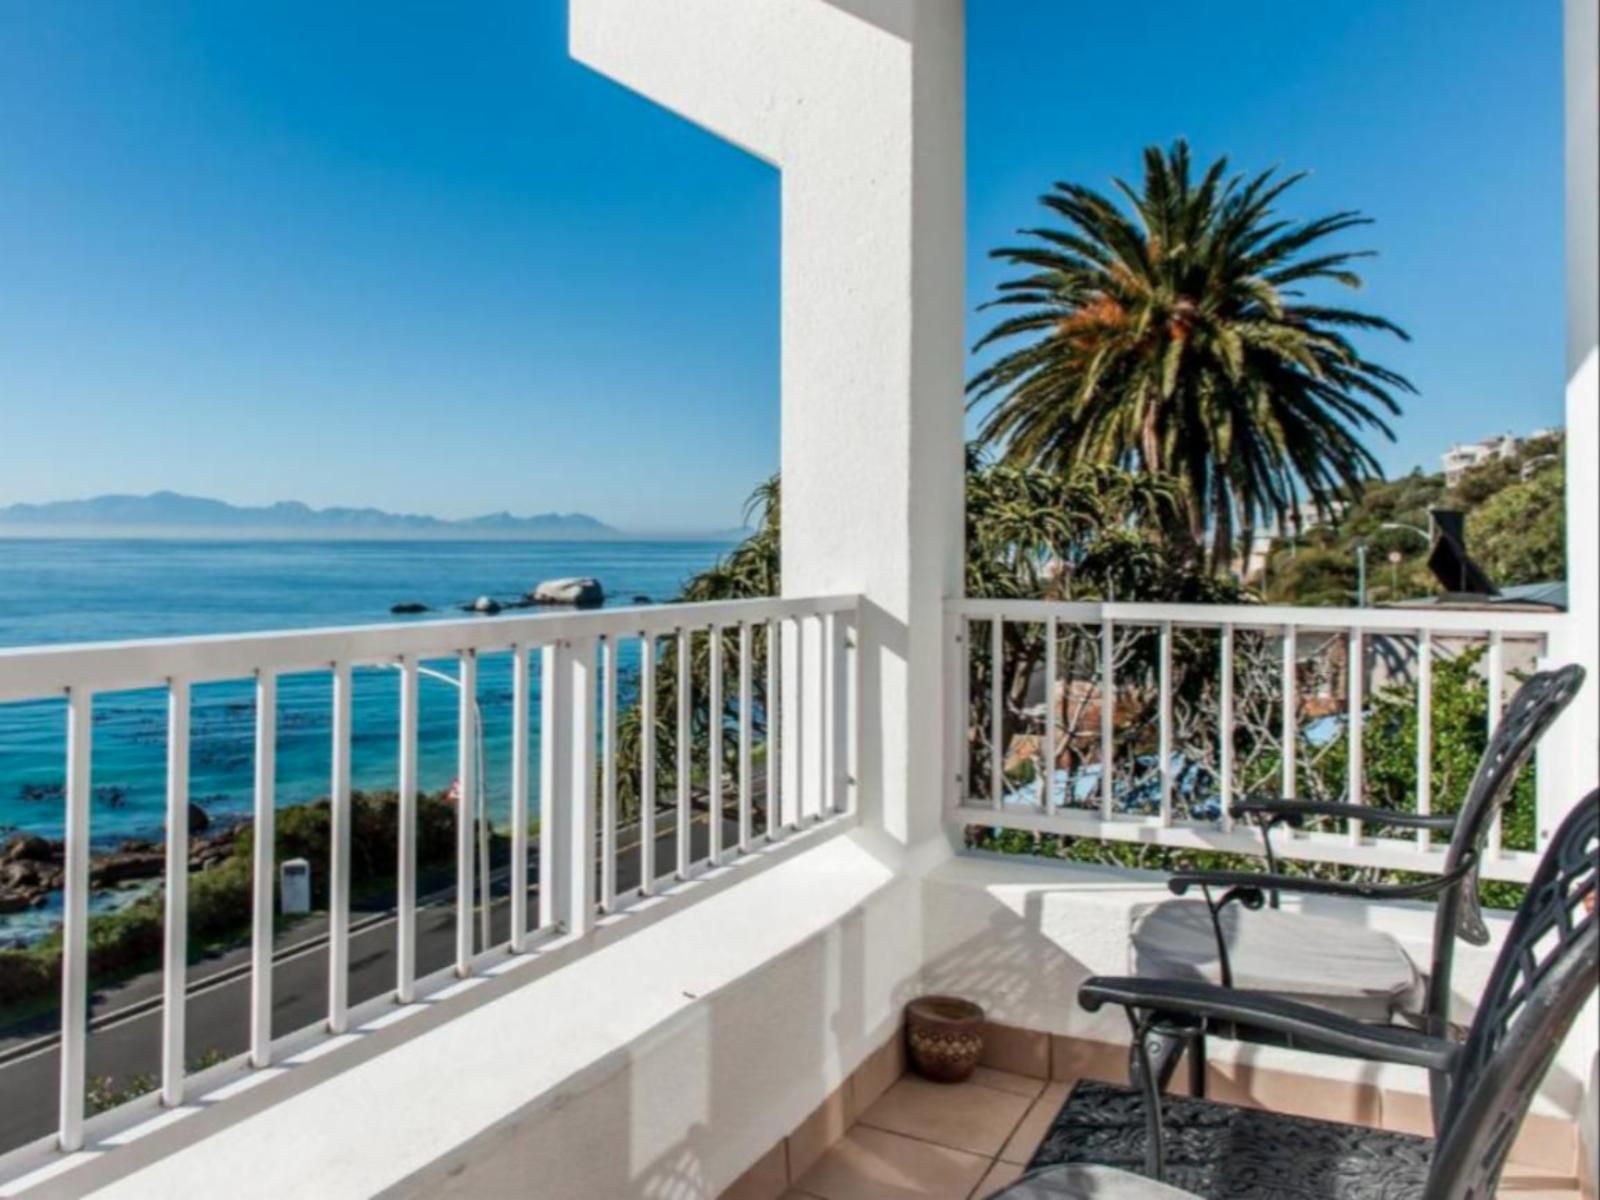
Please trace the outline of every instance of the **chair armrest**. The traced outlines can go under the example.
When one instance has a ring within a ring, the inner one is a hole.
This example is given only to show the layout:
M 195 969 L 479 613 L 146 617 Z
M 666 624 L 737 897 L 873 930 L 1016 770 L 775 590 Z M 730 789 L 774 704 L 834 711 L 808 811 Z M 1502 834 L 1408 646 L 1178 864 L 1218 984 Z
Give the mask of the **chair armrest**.
M 1321 801 L 1304 801 L 1287 798 L 1259 797 L 1235 801 L 1230 808 L 1235 818 L 1254 816 L 1297 825 L 1308 817 L 1328 817 L 1358 820 L 1364 823 L 1451 833 L 1455 825 L 1455 816 L 1447 814 L 1417 814 L 1363 805 Z
M 1364 1024 L 1325 1010 L 1260 992 L 1240 991 L 1205 983 L 1126 977 L 1093 977 L 1080 986 L 1078 996 L 1081 1007 L 1093 1013 L 1106 1003 L 1173 1016 L 1220 1022 L 1283 1035 L 1299 1047 L 1445 1072 L 1450 1069 L 1461 1047 L 1405 1027 Z
M 1218 908 L 1231 899 L 1239 899 L 1252 909 L 1260 906 L 1259 896 L 1265 891 L 1285 891 L 1306 894 L 1339 896 L 1370 900 L 1408 900 L 1432 897 L 1454 885 L 1464 872 L 1458 870 L 1407 884 L 1391 884 L 1323 879 L 1312 877 L 1242 871 L 1180 871 L 1172 873 L 1168 880 L 1169 891 L 1181 897 L 1192 887 L 1230 889 Z

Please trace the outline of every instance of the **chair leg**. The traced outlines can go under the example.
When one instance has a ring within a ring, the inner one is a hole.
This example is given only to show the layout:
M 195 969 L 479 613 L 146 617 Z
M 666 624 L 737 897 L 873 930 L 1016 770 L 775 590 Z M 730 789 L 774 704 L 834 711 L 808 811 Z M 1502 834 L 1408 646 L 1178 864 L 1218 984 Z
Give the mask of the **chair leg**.
M 1162 1102 L 1163 1074 L 1170 1078 L 1170 1069 L 1176 1062 L 1176 1050 L 1181 1051 L 1183 1041 L 1151 1029 L 1151 1018 L 1146 1018 L 1135 1025 L 1133 1043 L 1130 1055 L 1130 1075 L 1143 1094 L 1147 1138 L 1146 1142 L 1145 1167 L 1147 1177 L 1158 1182 L 1165 1182 L 1166 1170 Z

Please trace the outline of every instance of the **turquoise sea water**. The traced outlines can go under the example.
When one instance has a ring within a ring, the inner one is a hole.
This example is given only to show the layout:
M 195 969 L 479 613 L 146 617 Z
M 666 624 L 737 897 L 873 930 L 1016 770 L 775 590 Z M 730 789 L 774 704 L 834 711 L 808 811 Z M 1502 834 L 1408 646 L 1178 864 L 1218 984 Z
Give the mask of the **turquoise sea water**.
M 686 577 L 710 564 L 729 547 L 724 543 L 679 542 L 0 540 L 0 647 L 441 619 L 480 594 L 515 597 L 545 578 L 589 574 L 602 580 L 616 605 L 638 596 L 669 601 Z M 165 692 L 146 690 L 99 695 L 94 703 L 91 840 L 101 846 L 161 833 L 165 800 Z M 58 838 L 62 834 L 65 731 L 63 701 L 0 705 L 0 836 L 21 830 Z M 196 685 L 192 698 L 191 794 L 208 812 L 225 820 L 250 811 L 255 713 L 251 680 Z M 330 767 L 330 680 L 325 673 L 279 677 L 276 803 L 281 807 L 327 795 Z M 398 677 L 392 670 L 362 669 L 353 678 L 352 775 L 356 788 L 393 788 L 396 782 Z M 490 810 L 497 823 L 505 822 L 509 806 L 510 660 L 502 654 L 480 659 L 479 697 L 485 732 L 485 773 Z M 452 685 L 424 678 L 419 685 L 419 777 L 425 790 L 448 787 L 457 772 L 457 694 Z M 626 644 L 619 659 L 620 698 L 627 703 L 637 676 L 637 651 Z M 441 610 L 414 619 L 389 615 L 390 605 L 414 599 Z M 538 671 L 535 662 L 531 738 L 537 755 Z M 454 675 L 453 661 L 427 664 Z

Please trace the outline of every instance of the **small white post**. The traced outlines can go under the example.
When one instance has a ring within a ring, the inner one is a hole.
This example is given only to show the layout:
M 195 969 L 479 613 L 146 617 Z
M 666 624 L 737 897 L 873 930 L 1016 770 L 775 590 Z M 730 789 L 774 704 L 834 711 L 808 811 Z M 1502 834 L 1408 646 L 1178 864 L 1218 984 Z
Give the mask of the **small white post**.
M 1229 624 L 1222 627 L 1220 638 L 1220 668 L 1218 749 L 1219 763 L 1218 789 L 1220 812 L 1220 827 L 1224 832 L 1231 831 L 1234 824 L 1231 809 L 1234 793 L 1234 703 L 1235 627 Z
M 87 966 L 89 863 L 88 850 L 91 788 L 92 695 L 85 689 L 68 690 L 66 812 L 63 912 L 62 985 L 58 1144 L 65 1153 L 82 1149 L 86 1083 L 85 1076 L 87 1027 L 88 971 Z
M 520 643 L 511 647 L 513 673 L 511 726 L 512 746 L 511 771 L 510 951 L 518 955 L 525 950 L 528 929 L 529 853 L 529 753 L 528 732 L 531 682 L 528 649 Z
M 612 634 L 605 639 L 604 664 L 602 681 L 601 816 L 601 861 L 600 906 L 607 913 L 616 909 L 617 845 L 617 724 L 618 638 Z
M 580 937 L 593 929 L 596 914 L 595 871 L 596 824 L 595 819 L 595 771 L 596 639 L 588 636 L 566 645 L 569 745 L 567 760 L 570 771 L 566 788 L 571 801 L 565 807 L 566 858 L 564 916 L 567 933 Z
M 329 958 L 327 1029 L 334 1034 L 344 1033 L 348 1018 L 348 975 L 349 971 L 351 788 L 350 754 L 351 716 L 351 669 L 347 661 L 333 664 L 331 775 L 330 806 L 331 810 L 330 851 Z
M 272 967 L 274 926 L 276 676 L 264 668 L 257 673 L 253 813 L 253 900 L 251 956 L 250 1064 L 259 1070 L 271 1064 L 272 1020 Z
M 753 828 L 752 761 L 753 722 L 752 703 L 753 645 L 752 628 L 748 622 L 741 622 L 739 628 L 739 723 L 738 727 L 739 785 L 739 850 L 741 854 L 748 853 L 752 847 Z
M 655 814 L 657 793 L 656 700 L 656 645 L 654 635 L 643 631 L 640 636 L 640 681 L 641 747 L 639 813 L 640 894 L 646 896 L 654 893 L 656 875 L 656 821 Z
M 724 738 L 723 721 L 723 630 L 714 624 L 709 628 L 708 659 L 709 683 L 707 726 L 708 748 L 707 772 L 709 857 L 712 865 L 720 864 L 723 854 L 723 807 L 722 754 Z
M 407 1004 L 414 999 L 416 936 L 416 875 L 417 773 L 418 665 L 414 656 L 403 654 L 400 658 L 398 756 L 398 852 L 396 998 L 398 1003 Z
M 169 681 L 169 711 L 167 749 L 162 1056 L 162 1104 L 172 1108 L 183 1103 L 186 996 L 187 922 L 190 723 L 190 693 L 187 681 L 176 677 Z
M 566 927 L 570 914 L 566 907 L 570 899 L 568 874 L 571 864 L 569 824 L 573 802 L 571 791 L 572 712 L 570 646 L 563 640 L 541 647 L 541 723 L 540 924 L 542 928 Z
M 457 871 L 455 972 L 459 978 L 470 975 L 474 953 L 475 879 L 475 799 L 477 792 L 476 719 L 477 659 L 475 650 L 467 649 L 459 654 L 459 682 L 458 739 L 456 849 Z

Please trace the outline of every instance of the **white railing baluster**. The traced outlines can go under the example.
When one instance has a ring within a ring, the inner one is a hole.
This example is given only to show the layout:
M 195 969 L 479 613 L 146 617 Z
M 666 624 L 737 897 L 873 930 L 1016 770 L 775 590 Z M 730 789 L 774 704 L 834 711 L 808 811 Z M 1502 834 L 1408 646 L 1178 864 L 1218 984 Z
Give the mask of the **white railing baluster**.
M 992 806 L 997 810 L 1003 807 L 1004 783 L 1004 727 L 1005 705 L 1003 666 L 1004 618 L 997 615 L 991 622 L 990 673 L 990 714 L 991 718 L 990 741 L 990 798 Z
M 677 634 L 676 740 L 676 877 L 681 881 L 690 877 L 692 866 L 692 692 L 692 635 L 689 629 L 680 629 Z
M 1045 620 L 1045 691 L 1044 702 L 1045 714 L 1039 794 L 1039 810 L 1047 814 L 1054 808 L 1054 784 L 1059 756 L 1058 738 L 1059 638 L 1057 619 L 1052 615 Z
M 1282 742 L 1281 746 L 1282 772 L 1282 798 L 1295 798 L 1298 794 L 1297 756 L 1298 748 L 1298 640 L 1296 627 L 1289 625 L 1282 630 L 1282 653 L 1281 714 Z
M 62 986 L 58 1141 L 63 1151 L 72 1152 L 82 1149 L 85 1108 L 88 987 L 87 943 L 88 939 L 89 829 L 91 788 L 92 696 L 87 689 L 75 688 L 68 691 L 67 728 L 67 761 L 61 967 Z
M 971 690 L 974 667 L 972 644 L 972 622 L 964 614 L 956 622 L 953 656 L 956 665 L 954 683 L 956 696 L 955 749 L 955 792 L 957 805 L 964 805 L 977 799 L 977 780 L 972 778 L 975 747 L 975 728 Z
M 275 906 L 275 794 L 276 678 L 271 670 L 261 669 L 256 676 L 255 748 L 253 790 L 253 900 L 251 955 L 250 1064 L 257 1069 L 269 1066 L 272 1060 L 272 970 Z
M 1115 628 L 1108 616 L 1101 623 L 1100 735 L 1101 749 L 1101 776 L 1100 803 L 1102 820 L 1113 819 L 1115 804 L 1115 754 L 1116 688 L 1114 662 L 1115 648 Z
M 1504 639 L 1500 630 L 1493 630 L 1489 634 L 1486 668 L 1487 672 L 1487 705 L 1486 728 L 1488 739 L 1494 737 L 1503 716 L 1505 691 Z M 1503 849 L 1503 805 L 1491 817 L 1485 855 L 1498 859 Z
M 641 747 L 639 815 L 640 890 L 642 895 L 648 896 L 654 893 L 656 874 L 656 794 L 657 790 L 656 703 L 656 643 L 652 634 L 640 633 L 640 683 Z
M 419 686 L 418 665 L 414 656 L 402 655 L 399 660 L 398 803 L 398 849 L 396 1001 L 403 1004 L 411 1003 L 415 996 L 416 963 L 417 813 L 417 738 Z
M 749 623 L 741 621 L 738 630 L 739 671 L 738 682 L 739 695 L 738 756 L 738 847 L 741 854 L 749 853 L 752 847 L 753 830 L 752 757 L 753 722 L 752 704 L 753 698 L 753 632 Z
M 790 694 L 786 697 L 785 760 L 786 768 L 784 817 L 787 830 L 796 830 L 803 827 L 809 792 L 805 753 L 809 747 L 805 734 L 806 698 L 805 631 L 803 620 L 797 618 L 791 622 L 785 622 L 785 648 L 792 648 L 792 663 L 785 662 L 785 678 L 789 679 Z
M 563 834 L 570 778 L 565 759 L 570 749 L 566 722 L 568 713 L 568 672 L 564 663 L 565 649 L 561 642 L 551 642 L 540 647 L 541 701 L 540 730 L 540 847 L 539 928 L 552 930 L 563 923 L 568 849 Z
M 1361 629 L 1353 629 L 1349 632 L 1347 645 L 1349 677 L 1347 734 L 1347 791 L 1349 804 L 1364 804 L 1364 752 L 1365 644 Z M 1359 845 L 1363 837 L 1363 823 L 1353 819 L 1348 822 L 1349 839 L 1352 845 Z
M 571 769 L 566 790 L 570 800 L 565 814 L 567 871 L 565 881 L 568 892 L 564 902 L 566 931 L 571 935 L 584 936 L 593 928 L 596 915 L 596 874 L 594 857 L 596 844 L 595 797 L 596 740 L 594 724 L 597 692 L 596 679 L 596 640 L 591 637 L 578 638 L 566 646 L 568 722 L 571 739 L 567 757 Z
M 1235 628 L 1232 624 L 1224 624 L 1220 634 L 1220 670 L 1218 747 L 1219 769 L 1218 791 L 1220 828 L 1230 832 L 1234 824 L 1231 810 L 1234 788 L 1234 684 Z
M 530 782 L 529 746 L 529 725 L 531 678 L 528 648 L 520 643 L 512 645 L 511 777 L 510 781 L 511 839 L 509 880 L 510 894 L 509 914 L 510 922 L 509 949 L 511 953 L 522 953 L 526 948 L 528 929 Z
M 167 752 L 165 866 L 162 1052 L 162 1103 L 170 1108 L 183 1103 L 186 997 L 187 936 L 187 898 L 189 843 L 190 690 L 187 681 L 176 676 L 169 683 Z
M 723 786 L 722 781 L 723 719 L 723 632 L 719 626 L 713 625 L 709 627 L 708 659 L 709 685 L 707 726 L 708 748 L 707 774 L 708 782 L 708 817 L 709 857 L 712 865 L 719 865 L 723 857 Z
M 1172 665 L 1174 632 L 1172 622 L 1161 622 L 1159 629 L 1158 706 L 1159 803 L 1159 822 L 1162 827 L 1170 827 L 1173 821 L 1173 750 Z
M 455 930 L 456 934 L 455 969 L 458 978 L 470 975 L 474 949 L 475 881 L 475 801 L 477 789 L 476 720 L 477 662 L 476 651 L 468 649 L 459 654 L 459 682 L 456 849 L 457 886 Z
M 826 707 L 829 736 L 829 775 L 827 807 L 830 813 L 845 812 L 849 807 L 849 753 L 850 637 L 846 622 L 839 614 L 830 614 L 826 617 L 830 650 L 828 655 L 830 685 Z
M 601 832 L 600 903 L 602 910 L 608 913 L 616 910 L 617 900 L 617 745 L 617 722 L 618 638 L 609 635 L 605 641 L 602 680 L 601 729 Z
M 767 767 L 766 836 L 770 842 L 782 835 L 783 790 L 782 757 L 783 748 L 781 730 L 784 707 L 781 694 L 782 680 L 782 622 L 777 618 L 767 621 L 766 706 L 766 739 Z
M 327 1027 L 330 1033 L 339 1034 L 346 1030 L 348 1017 L 351 833 L 351 668 L 347 661 L 333 664 L 331 773 L 330 794 L 330 869 L 328 998 Z
M 859 801 L 861 770 L 861 728 L 863 660 L 865 656 L 862 626 L 857 613 L 852 612 L 846 622 L 845 644 L 846 660 L 845 700 L 846 710 L 841 717 L 845 727 L 845 740 L 842 765 L 845 775 L 844 811 L 856 814 L 860 809 Z
M 1432 812 L 1432 685 L 1433 650 L 1430 630 L 1422 629 L 1417 632 L 1417 732 L 1416 763 L 1417 783 L 1416 810 L 1419 814 L 1428 815 Z M 1418 850 L 1428 851 L 1431 840 L 1430 830 L 1420 827 L 1417 832 Z

